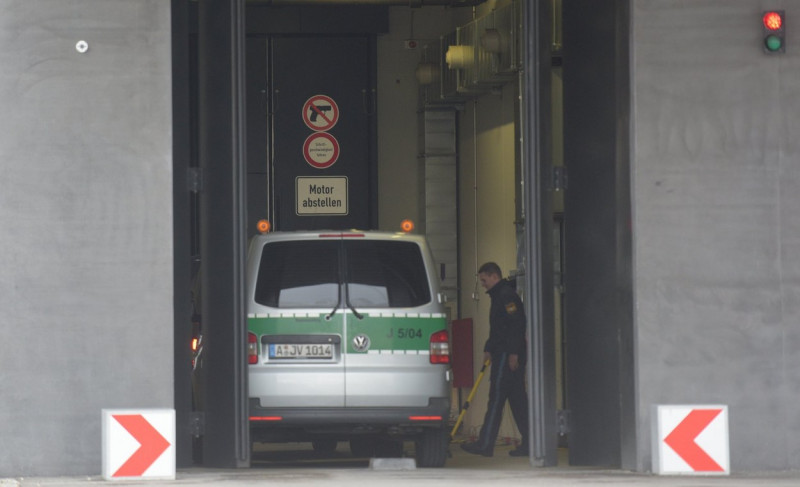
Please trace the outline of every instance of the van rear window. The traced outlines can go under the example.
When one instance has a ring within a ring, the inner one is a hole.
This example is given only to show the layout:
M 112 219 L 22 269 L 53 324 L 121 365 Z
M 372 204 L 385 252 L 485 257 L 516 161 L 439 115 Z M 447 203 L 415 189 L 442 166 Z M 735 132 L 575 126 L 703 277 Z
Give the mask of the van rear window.
M 339 298 L 347 293 L 351 305 L 357 308 L 398 308 L 419 306 L 430 302 L 431 294 L 423 259 L 419 246 L 411 242 L 376 240 L 343 241 L 335 240 L 303 240 L 288 242 L 275 242 L 266 244 L 262 253 L 255 293 L 255 301 L 263 305 L 278 308 L 332 308 L 337 306 Z M 347 285 L 340 294 L 338 287 L 340 282 Z
M 411 242 L 389 241 L 364 241 L 344 241 L 346 252 L 348 293 L 350 304 L 357 308 L 397 308 L 418 306 L 428 303 L 431 299 L 427 276 L 419 246 Z
M 263 249 L 255 293 L 256 302 L 268 306 L 278 308 L 332 308 L 337 305 L 339 295 L 338 284 L 339 250 L 337 241 L 300 241 L 267 243 Z

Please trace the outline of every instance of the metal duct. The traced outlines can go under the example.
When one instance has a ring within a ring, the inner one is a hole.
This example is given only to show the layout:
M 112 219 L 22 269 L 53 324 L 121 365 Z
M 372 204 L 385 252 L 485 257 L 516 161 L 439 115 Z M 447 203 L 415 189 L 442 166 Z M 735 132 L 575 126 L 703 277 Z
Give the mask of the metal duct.
M 443 100 L 451 100 L 455 98 L 477 96 L 507 82 L 515 80 L 521 66 L 520 59 L 522 30 L 521 25 L 521 0 L 515 0 L 510 4 L 495 10 L 484 16 L 457 28 L 455 32 L 441 37 L 441 48 L 443 55 L 441 66 L 441 95 Z
M 498 9 L 486 16 L 475 21 L 478 38 L 479 51 L 476 60 L 477 82 L 495 84 L 515 79 L 520 66 L 519 60 L 520 56 L 521 20 L 521 2 L 516 1 L 506 6 Z
M 440 73 L 440 98 L 443 100 L 450 100 L 459 99 L 460 95 L 458 91 L 458 70 L 452 70 L 448 68 L 446 56 L 449 47 L 458 44 L 457 37 L 457 32 L 453 31 L 440 37 L 440 47 L 438 52 Z
M 456 52 L 463 52 L 463 56 L 469 56 L 468 60 L 463 62 L 459 65 L 449 66 L 452 69 L 457 67 L 458 79 L 458 83 L 457 88 L 459 93 L 477 95 L 487 92 L 487 87 L 480 86 L 478 77 L 479 73 L 479 59 L 485 56 L 483 50 L 479 45 L 479 41 L 476 21 L 473 21 L 464 26 L 457 28 L 457 46 L 451 46 L 450 49 L 458 48 Z
M 460 68 L 459 75 L 458 91 L 465 94 L 486 92 L 493 87 L 515 79 L 519 68 L 519 40 L 521 28 L 519 26 L 520 18 L 519 11 L 521 2 L 516 1 L 504 7 L 500 8 L 457 29 L 459 49 L 468 51 L 472 57 L 469 62 L 456 67 Z
M 422 56 L 415 73 L 419 84 L 419 98 L 420 106 L 424 108 L 450 106 L 458 102 L 456 88 L 456 75 L 454 71 L 442 68 L 442 63 L 446 65 L 445 54 L 441 52 L 442 45 L 447 43 L 441 38 L 423 41 L 422 47 Z M 455 38 L 454 31 L 451 37 Z M 447 96 L 443 95 L 446 91 Z

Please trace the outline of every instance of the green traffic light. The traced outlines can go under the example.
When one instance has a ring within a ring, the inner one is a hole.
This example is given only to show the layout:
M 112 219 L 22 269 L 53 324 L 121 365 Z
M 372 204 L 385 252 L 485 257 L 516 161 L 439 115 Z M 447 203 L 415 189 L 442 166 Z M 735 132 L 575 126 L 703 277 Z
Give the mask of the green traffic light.
M 770 35 L 765 38 L 765 45 L 768 51 L 774 52 L 781 50 L 782 42 L 781 38 L 775 35 Z

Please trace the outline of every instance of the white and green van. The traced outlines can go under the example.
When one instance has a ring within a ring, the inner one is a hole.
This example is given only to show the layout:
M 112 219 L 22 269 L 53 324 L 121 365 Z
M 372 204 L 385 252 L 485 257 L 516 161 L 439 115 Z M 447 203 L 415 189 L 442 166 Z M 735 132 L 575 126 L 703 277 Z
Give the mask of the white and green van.
M 338 441 L 349 441 L 352 452 L 358 456 L 400 456 L 405 440 L 414 441 L 418 467 L 443 467 L 448 453 L 447 427 L 450 410 L 451 379 L 447 325 L 433 261 L 424 237 L 418 235 L 351 231 L 275 232 L 254 237 L 250 243 L 247 275 L 250 421 L 252 441 L 275 442 L 309 441 L 319 450 L 334 449 Z

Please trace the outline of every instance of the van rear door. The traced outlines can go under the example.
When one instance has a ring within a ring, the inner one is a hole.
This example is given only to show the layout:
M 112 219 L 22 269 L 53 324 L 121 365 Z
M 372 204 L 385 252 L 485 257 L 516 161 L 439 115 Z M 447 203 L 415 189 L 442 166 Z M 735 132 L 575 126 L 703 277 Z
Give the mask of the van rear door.
M 447 366 L 432 364 L 430 358 L 430 344 L 433 334 L 446 329 L 446 319 L 434 297 L 432 289 L 432 262 L 426 248 L 412 237 L 374 238 L 348 239 L 343 242 L 345 271 L 344 275 L 346 304 L 344 359 L 345 371 L 345 402 L 347 407 L 400 407 L 427 406 L 431 397 L 447 397 L 449 392 L 446 377 Z
M 258 398 L 262 407 L 344 407 L 345 401 L 344 360 L 343 356 L 344 316 L 340 304 L 342 296 L 340 274 L 340 239 L 299 238 L 295 234 L 289 239 L 266 240 L 252 248 L 250 258 L 259 263 L 254 285 L 254 294 L 248 319 L 249 331 L 255 334 L 259 349 L 258 363 L 249 367 L 249 397 Z

